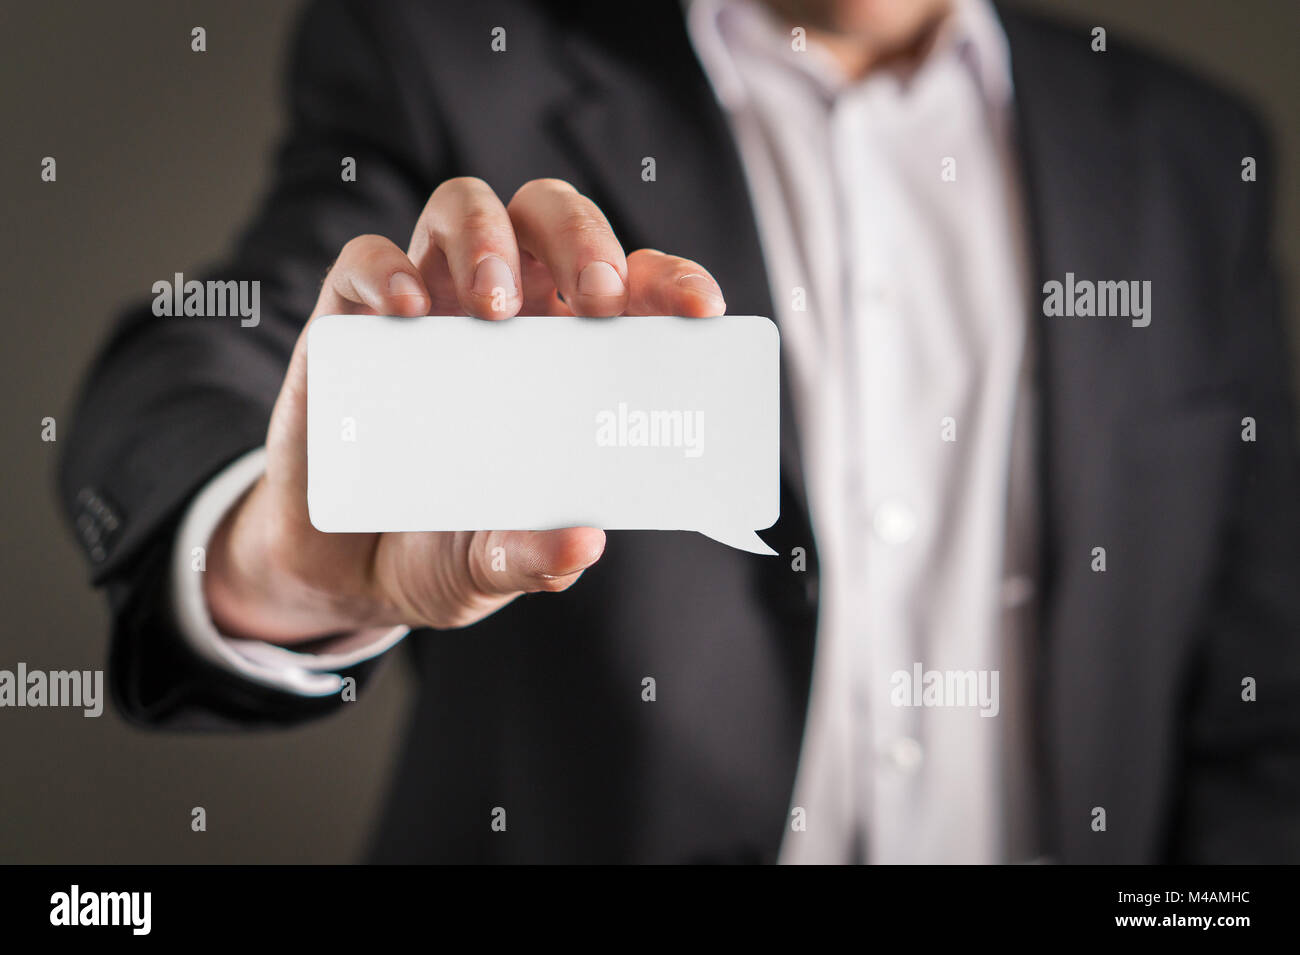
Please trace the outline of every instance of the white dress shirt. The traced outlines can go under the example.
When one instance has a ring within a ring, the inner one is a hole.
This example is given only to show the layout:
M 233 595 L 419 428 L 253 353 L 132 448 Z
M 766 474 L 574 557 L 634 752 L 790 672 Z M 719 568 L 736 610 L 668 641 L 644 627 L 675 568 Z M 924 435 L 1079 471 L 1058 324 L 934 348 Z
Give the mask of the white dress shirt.
M 790 28 L 752 0 L 696 0 L 687 10 L 690 38 L 729 122 L 744 166 L 792 380 L 811 515 L 821 567 L 821 599 L 809 713 L 792 801 L 805 825 L 787 828 L 781 862 L 992 862 L 1029 860 L 1035 853 L 1024 684 L 1033 604 L 1034 513 L 1029 465 L 1033 415 L 1022 215 L 1011 146 L 1011 79 L 1005 38 L 987 0 L 957 0 L 932 50 L 910 76 L 881 71 L 850 83 L 814 41 L 796 51 Z M 400 627 L 367 642 L 347 634 L 303 652 L 222 636 L 212 624 L 190 557 L 264 468 L 260 449 L 221 473 L 192 503 L 176 540 L 172 591 L 181 631 L 203 657 L 264 684 L 309 696 L 339 692 L 339 669 L 388 650 L 408 632 Z M 891 704 L 892 675 L 923 670 L 998 672 L 998 716 L 983 717 L 978 706 L 910 707 Z
M 1004 551 L 1022 550 L 1030 512 L 1007 535 L 1009 474 L 1027 328 L 1023 236 L 1010 143 L 1011 81 L 1007 46 L 996 17 L 983 0 L 959 0 L 924 61 L 908 76 L 881 70 L 849 83 L 828 54 L 811 42 L 801 51 L 790 26 L 750 0 L 699 0 L 688 12 L 692 41 L 732 126 L 747 176 L 792 377 L 812 519 L 822 566 L 820 618 L 810 707 L 793 804 L 805 809 L 806 829 L 787 829 L 783 861 L 992 862 L 1013 858 L 1008 821 L 1007 716 L 985 718 L 973 707 L 902 707 L 891 703 L 891 674 L 914 670 L 999 671 L 998 693 L 1019 713 L 1021 687 L 1003 679 L 1003 643 L 1015 628 L 1003 614 Z M 1024 767 L 1025 748 L 1010 761 Z

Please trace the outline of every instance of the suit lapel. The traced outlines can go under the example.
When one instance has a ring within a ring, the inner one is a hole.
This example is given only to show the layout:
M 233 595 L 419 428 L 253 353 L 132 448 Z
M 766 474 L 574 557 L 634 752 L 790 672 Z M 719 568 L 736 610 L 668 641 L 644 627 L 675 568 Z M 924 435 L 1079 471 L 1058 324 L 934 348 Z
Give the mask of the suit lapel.
M 1105 64 L 1089 62 L 1085 34 L 1045 28 L 1026 18 L 1002 14 L 1013 60 L 1018 136 L 1033 245 L 1031 319 L 1038 348 L 1040 412 L 1037 447 L 1040 482 L 1043 588 L 1035 691 L 1040 768 L 1044 771 L 1043 834 L 1047 850 L 1065 861 L 1138 861 L 1151 850 L 1160 764 L 1152 754 L 1163 714 L 1150 672 L 1140 666 L 1166 636 L 1151 616 L 1178 599 L 1177 590 L 1160 591 L 1142 578 L 1147 568 L 1172 561 L 1159 548 L 1178 534 L 1162 525 L 1187 519 L 1187 502 L 1161 494 L 1163 475 L 1145 448 L 1160 444 L 1159 381 L 1162 362 L 1157 346 L 1178 332 L 1172 315 L 1144 329 L 1117 318 L 1043 316 L 1043 284 L 1072 272 L 1080 280 L 1152 279 L 1148 217 L 1144 216 L 1142 126 L 1134 120 L 1122 86 Z M 1104 845 L 1087 824 L 1096 805 L 1124 815 L 1128 835 L 1122 846 Z M 1106 572 L 1095 568 L 1097 547 L 1106 548 Z M 1124 776 L 1139 761 L 1147 766 L 1140 780 Z
M 1127 278 L 1137 262 L 1137 226 L 1117 228 L 1116 223 L 1131 223 L 1140 207 L 1132 155 L 1116 147 L 1111 91 L 1080 81 L 1076 71 L 1065 70 L 1049 48 L 1033 36 L 1034 25 L 1004 14 L 1004 25 L 1011 48 L 1016 90 L 1016 132 L 1027 201 L 1031 239 L 1031 324 L 1039 354 L 1038 370 L 1042 409 L 1038 447 L 1044 483 L 1043 506 L 1049 558 L 1060 557 L 1059 545 L 1073 527 L 1062 526 L 1060 504 L 1069 504 L 1073 526 L 1087 526 L 1098 514 L 1080 513 L 1080 507 L 1099 507 L 1107 502 L 1088 490 L 1104 480 L 1108 447 L 1114 437 L 1101 422 L 1119 413 L 1124 394 L 1097 384 L 1112 379 L 1133 341 L 1134 330 L 1125 322 L 1107 319 L 1049 317 L 1042 315 L 1043 284 L 1050 280 L 1064 281 L 1067 271 L 1082 279 Z
M 712 272 L 725 293 L 729 313 L 775 317 L 760 242 L 741 163 L 722 113 L 692 52 L 680 16 L 651 17 L 642 29 L 629 29 L 620 23 L 606 38 L 569 32 L 558 39 L 575 84 L 552 119 L 561 147 L 588 176 L 588 192 L 610 219 L 625 248 L 654 247 L 698 261 Z M 807 521 L 803 474 L 785 359 L 781 369 L 781 418 L 782 518 L 774 532 L 783 541 L 780 528 Z M 654 181 L 643 179 L 646 158 L 654 159 Z M 646 51 L 653 51 L 654 62 L 643 62 Z M 785 513 L 791 504 L 797 508 L 796 514 Z M 628 49 L 629 36 L 638 42 Z

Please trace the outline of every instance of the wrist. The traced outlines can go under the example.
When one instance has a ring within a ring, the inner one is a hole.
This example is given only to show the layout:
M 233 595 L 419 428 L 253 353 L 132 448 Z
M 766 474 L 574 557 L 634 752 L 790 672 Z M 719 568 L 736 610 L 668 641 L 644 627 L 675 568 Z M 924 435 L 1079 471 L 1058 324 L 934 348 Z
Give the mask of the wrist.
M 209 542 L 203 594 L 214 624 L 224 635 L 288 645 L 342 632 L 395 624 L 361 588 L 336 573 L 331 581 L 316 580 L 311 568 L 315 564 L 335 564 L 334 571 L 342 570 L 348 555 L 319 554 L 308 535 L 318 533 L 309 527 L 303 534 L 286 529 L 274 512 L 265 475 L 222 518 Z

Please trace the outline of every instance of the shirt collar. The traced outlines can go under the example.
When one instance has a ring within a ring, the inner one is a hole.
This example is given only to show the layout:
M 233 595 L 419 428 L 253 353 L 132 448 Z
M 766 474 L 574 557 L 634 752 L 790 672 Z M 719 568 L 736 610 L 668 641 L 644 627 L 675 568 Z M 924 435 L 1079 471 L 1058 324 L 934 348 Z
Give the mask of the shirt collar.
M 761 53 L 804 73 L 828 92 L 846 87 L 833 62 L 810 43 L 807 53 L 796 53 L 791 47 L 791 28 L 757 0 L 684 0 L 690 40 L 721 105 L 731 112 L 742 106 L 747 96 L 746 88 L 733 53 L 739 48 Z M 953 0 L 953 7 L 926 59 L 956 54 L 972 74 L 987 105 L 1000 108 L 1011 102 L 1013 91 L 1009 48 L 1004 31 L 989 0 Z

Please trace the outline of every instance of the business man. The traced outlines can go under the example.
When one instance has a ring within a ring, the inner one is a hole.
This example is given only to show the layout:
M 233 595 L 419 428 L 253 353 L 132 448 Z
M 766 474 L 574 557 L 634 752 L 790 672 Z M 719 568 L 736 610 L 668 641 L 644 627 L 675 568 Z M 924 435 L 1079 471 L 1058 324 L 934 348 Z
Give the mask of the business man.
M 115 612 L 110 674 L 118 703 L 134 721 L 161 726 L 284 725 L 335 711 L 396 642 L 411 648 L 421 684 L 372 858 L 387 861 L 1252 861 L 1300 859 L 1300 470 L 1268 226 L 1276 171 L 1257 122 L 1230 97 L 1094 32 L 1060 29 L 976 0 L 702 0 L 689 4 L 324 2 L 311 6 L 295 43 L 290 126 L 269 195 L 219 278 L 261 282 L 261 321 L 154 317 L 146 305 L 124 317 L 88 380 L 61 472 L 62 498 Z M 497 321 L 519 313 L 719 315 L 725 311 L 775 317 L 783 340 L 782 517 L 764 536 L 781 557 L 753 557 L 691 533 L 561 531 L 332 535 L 313 529 L 305 507 L 305 326 L 312 315 L 462 313 Z M 976 674 L 995 694 L 976 702 L 926 694 L 930 674 Z

